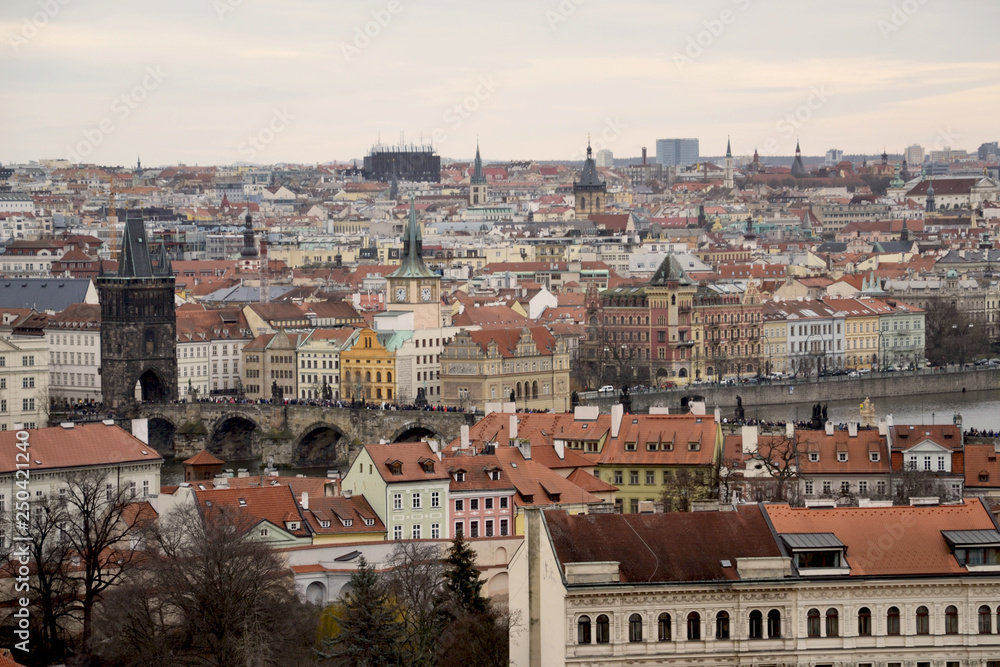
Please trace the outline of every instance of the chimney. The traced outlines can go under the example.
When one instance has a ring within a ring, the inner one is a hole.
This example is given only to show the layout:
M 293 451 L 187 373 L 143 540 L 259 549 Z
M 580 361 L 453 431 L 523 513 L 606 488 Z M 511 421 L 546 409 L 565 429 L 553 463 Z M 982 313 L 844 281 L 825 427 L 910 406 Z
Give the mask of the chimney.
M 887 427 L 891 429 L 894 425 L 894 421 L 892 413 L 886 416 L 886 423 Z
M 240 478 L 246 478 L 250 476 L 248 470 L 242 468 L 237 470 L 237 477 Z
M 755 425 L 744 425 L 741 427 L 742 443 L 742 454 L 752 454 L 757 452 L 758 448 L 758 427 Z
M 132 435 L 142 442 L 146 445 L 149 445 L 148 428 L 148 419 L 144 418 L 132 419 L 131 426 Z
M 531 460 L 531 448 L 530 441 L 526 438 L 522 439 L 518 439 L 516 445 L 525 460 Z
M 883 418 L 878 421 L 878 429 L 880 436 L 886 437 L 888 434 L 888 427 L 887 420 Z
M 565 441 L 561 439 L 556 439 L 552 442 L 556 453 L 560 460 L 564 460 L 565 456 Z
M 785 428 L 786 438 L 790 439 L 794 438 L 795 432 L 795 426 L 794 422 L 790 421 L 785 424 Z
M 849 437 L 856 438 L 858 434 L 858 423 L 853 421 L 848 423 L 848 429 Z
M 828 437 L 834 435 L 834 426 L 833 422 L 828 420 L 825 424 L 825 432 Z
M 342 494 L 345 499 L 350 499 L 352 496 L 352 489 L 342 489 Z
M 228 476 L 224 474 L 219 474 L 214 477 L 214 484 L 215 488 L 229 488 L 228 480 Z
M 722 421 L 721 414 L 721 408 L 717 406 L 714 410 L 714 417 L 715 421 L 718 425 Z
M 647 165 L 647 149 L 644 145 L 644 147 L 642 147 L 642 164 L 643 166 Z
M 517 439 L 518 435 L 518 419 L 516 414 L 511 414 L 509 417 L 509 438 L 512 440 Z
M 303 510 L 309 510 L 309 499 L 307 491 L 302 491 L 300 505 Z
M 464 450 L 469 449 L 470 445 L 469 431 L 469 427 L 467 424 L 463 424 L 460 429 L 461 437 L 461 449 Z
M 618 437 L 624 413 L 624 408 L 621 403 L 617 403 L 611 407 L 611 438 L 614 439 Z

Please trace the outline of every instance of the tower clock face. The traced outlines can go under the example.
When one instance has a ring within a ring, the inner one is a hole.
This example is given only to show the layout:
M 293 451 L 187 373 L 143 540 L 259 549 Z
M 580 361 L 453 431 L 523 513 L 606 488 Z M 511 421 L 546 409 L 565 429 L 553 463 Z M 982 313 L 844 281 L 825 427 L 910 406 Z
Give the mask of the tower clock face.
M 421 297 L 423 301 L 431 301 L 432 291 L 430 287 L 421 287 Z
M 405 287 L 397 287 L 395 293 L 397 302 L 405 302 L 407 296 Z

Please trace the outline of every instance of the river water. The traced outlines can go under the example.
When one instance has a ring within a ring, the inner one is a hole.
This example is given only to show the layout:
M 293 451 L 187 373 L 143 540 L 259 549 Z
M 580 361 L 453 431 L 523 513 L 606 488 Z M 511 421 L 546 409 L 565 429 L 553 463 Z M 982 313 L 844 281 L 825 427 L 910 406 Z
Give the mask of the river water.
M 1000 390 L 946 394 L 934 394 L 872 399 L 877 417 L 881 419 L 891 414 L 895 424 L 938 424 L 951 423 L 956 412 L 961 415 L 964 428 L 1000 430 Z M 808 421 L 812 414 L 812 404 L 788 404 L 755 407 L 744 403 L 746 417 L 771 421 Z M 827 402 L 829 419 L 836 423 L 860 420 L 860 405 L 865 396 L 859 396 L 857 400 L 843 400 Z M 731 417 L 732 412 L 724 410 L 723 417 Z

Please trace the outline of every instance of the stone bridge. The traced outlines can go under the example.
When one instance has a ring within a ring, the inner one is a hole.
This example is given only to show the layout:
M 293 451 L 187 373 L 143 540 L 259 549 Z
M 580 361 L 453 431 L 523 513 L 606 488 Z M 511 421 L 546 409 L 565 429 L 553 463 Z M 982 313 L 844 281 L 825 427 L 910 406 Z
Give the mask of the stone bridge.
M 343 464 L 351 460 L 361 446 L 382 441 L 402 442 L 433 438 L 446 443 L 458 438 L 462 424 L 474 424 L 478 415 L 460 412 L 375 410 L 293 405 L 237 404 L 206 402 L 167 404 L 143 404 L 130 416 L 148 419 L 149 443 L 166 458 L 185 458 L 205 449 L 224 460 L 274 458 L 275 463 L 299 466 L 315 466 Z

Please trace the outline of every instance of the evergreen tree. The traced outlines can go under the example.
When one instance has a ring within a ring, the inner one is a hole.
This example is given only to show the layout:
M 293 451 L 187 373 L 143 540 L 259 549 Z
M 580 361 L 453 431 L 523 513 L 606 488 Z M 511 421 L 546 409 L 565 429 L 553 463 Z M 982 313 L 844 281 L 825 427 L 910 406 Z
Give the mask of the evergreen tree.
M 464 542 L 462 535 L 459 531 L 454 539 L 446 563 L 451 567 L 445 574 L 447 588 L 452 592 L 458 605 L 465 610 L 478 613 L 486 610 L 486 601 L 481 595 L 482 582 L 475 561 L 476 555 L 474 550 Z
M 397 615 L 391 605 L 383 582 L 371 564 L 361 556 L 358 569 L 350 578 L 351 591 L 344 600 L 344 614 L 339 623 L 340 633 L 331 639 L 333 664 L 355 667 L 388 667 L 398 664 L 396 657 L 402 629 Z

